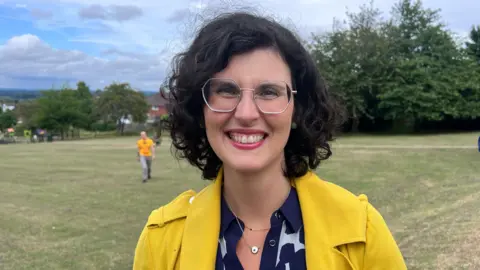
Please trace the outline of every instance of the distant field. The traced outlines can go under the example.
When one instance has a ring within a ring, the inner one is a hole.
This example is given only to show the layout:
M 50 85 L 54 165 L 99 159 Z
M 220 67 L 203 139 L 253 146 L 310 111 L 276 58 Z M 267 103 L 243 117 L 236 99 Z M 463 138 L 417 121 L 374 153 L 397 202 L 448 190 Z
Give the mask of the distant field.
M 172 159 L 169 150 L 168 140 L 164 140 L 154 165 L 153 178 L 149 184 L 141 184 L 140 170 L 135 158 L 135 137 L 116 139 L 104 139 L 36 144 L 0 145 L 0 270 L 40 269 L 131 269 L 133 252 L 140 232 L 151 210 L 167 202 L 182 191 L 191 188 L 198 190 L 209 183 L 201 180 L 197 171 Z M 342 138 L 334 143 L 334 155 L 316 171 L 324 179 L 338 184 L 356 193 L 365 193 L 383 215 L 394 234 L 410 269 L 480 269 L 480 155 L 476 148 L 478 133 L 435 136 L 359 136 Z

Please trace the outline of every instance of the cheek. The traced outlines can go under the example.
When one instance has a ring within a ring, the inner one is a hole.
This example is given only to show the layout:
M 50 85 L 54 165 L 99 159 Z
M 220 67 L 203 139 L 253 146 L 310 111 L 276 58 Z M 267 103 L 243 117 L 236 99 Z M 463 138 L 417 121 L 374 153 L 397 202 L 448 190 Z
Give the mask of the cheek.
M 292 124 L 293 112 L 293 106 L 290 106 L 283 114 L 277 115 L 271 115 L 265 118 L 267 123 L 274 133 L 275 133 L 280 136 L 284 136 L 288 137 L 291 129 Z
M 207 109 L 205 110 L 204 111 L 204 125 L 206 129 L 207 136 L 209 140 L 217 137 L 223 135 L 223 129 L 228 120 L 228 114 L 224 113 L 217 113 L 213 112 L 208 109 Z
M 291 122 L 291 116 L 281 116 L 283 117 L 278 117 L 268 118 L 267 121 L 266 121 L 270 129 L 275 137 L 280 140 L 287 140 L 290 133 L 292 120 Z

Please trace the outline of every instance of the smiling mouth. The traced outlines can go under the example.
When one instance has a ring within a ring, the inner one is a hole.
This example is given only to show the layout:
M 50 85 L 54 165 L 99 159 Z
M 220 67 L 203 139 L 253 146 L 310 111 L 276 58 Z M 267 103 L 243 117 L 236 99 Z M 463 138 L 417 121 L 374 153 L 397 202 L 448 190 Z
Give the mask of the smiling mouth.
M 269 135 L 265 134 L 244 134 L 229 132 L 227 132 L 227 136 L 233 141 L 237 143 L 244 144 L 253 144 L 258 143 L 264 140 Z

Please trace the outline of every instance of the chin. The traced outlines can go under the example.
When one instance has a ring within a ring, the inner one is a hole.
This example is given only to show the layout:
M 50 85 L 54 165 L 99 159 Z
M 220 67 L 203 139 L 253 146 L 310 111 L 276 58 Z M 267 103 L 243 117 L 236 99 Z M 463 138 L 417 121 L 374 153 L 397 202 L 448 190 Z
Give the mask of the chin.
M 251 174 L 260 172 L 270 166 L 273 161 L 270 157 L 272 154 L 269 134 L 256 131 L 248 134 L 242 134 L 241 132 L 245 133 L 248 131 L 242 130 L 234 132 L 225 132 L 222 137 L 212 141 L 218 142 L 221 141 L 221 144 L 212 144 L 214 152 L 218 154 L 219 158 L 222 160 L 224 168 L 235 171 L 239 173 Z
M 245 157 L 234 157 L 228 158 L 232 161 L 230 162 L 224 162 L 224 167 L 229 168 L 237 172 L 246 174 L 255 173 L 262 171 L 267 166 L 261 162 L 256 161 L 256 158 L 251 157 L 247 157 L 243 156 Z

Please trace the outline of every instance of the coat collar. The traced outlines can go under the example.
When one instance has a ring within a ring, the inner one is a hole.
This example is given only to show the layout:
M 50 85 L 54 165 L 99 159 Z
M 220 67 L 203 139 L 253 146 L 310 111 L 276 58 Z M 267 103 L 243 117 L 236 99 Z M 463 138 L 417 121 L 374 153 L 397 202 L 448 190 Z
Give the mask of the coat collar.
M 220 227 L 220 206 L 223 171 L 221 168 L 214 182 L 206 187 L 191 200 L 191 205 L 188 212 L 185 224 L 181 250 L 180 263 L 180 269 L 215 269 L 215 263 Z
M 366 242 L 366 206 L 360 202 L 359 198 L 344 189 L 320 179 L 312 172 L 309 172 L 305 175 L 295 180 L 294 184 L 296 185 L 298 191 L 300 204 L 302 212 L 305 234 L 306 261 L 308 269 L 318 269 L 330 265 L 331 256 L 337 246 L 344 244 L 356 242 Z
M 300 178 L 294 179 L 293 184 L 296 187 L 300 203 L 305 231 L 306 260 L 309 269 L 328 264 L 329 258 L 335 247 L 343 244 L 355 242 L 365 242 L 366 228 L 366 216 L 365 205 L 360 203 L 358 198 L 349 192 L 335 185 L 319 179 L 314 173 L 310 171 Z M 180 264 L 181 269 L 204 269 L 214 269 L 220 228 L 220 207 L 223 172 L 221 168 L 215 181 L 197 194 L 191 202 L 191 206 L 187 215 L 181 249 Z

